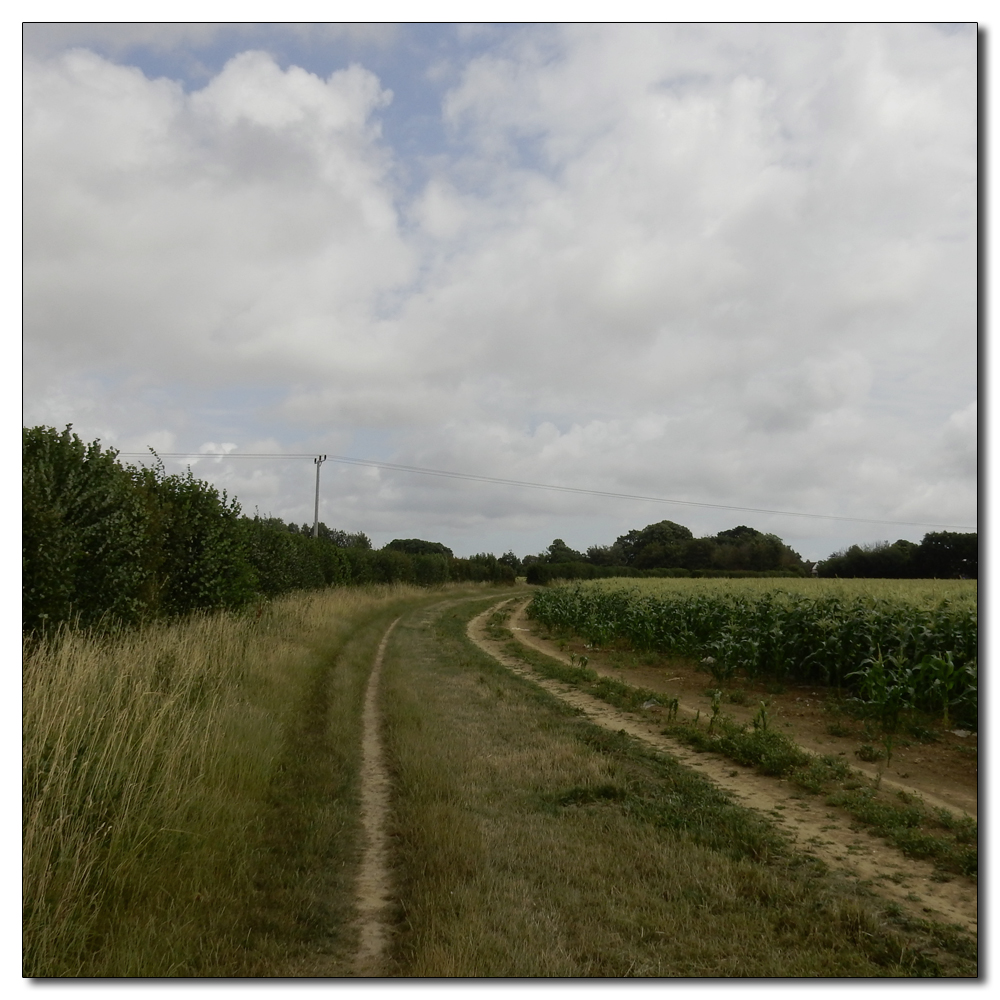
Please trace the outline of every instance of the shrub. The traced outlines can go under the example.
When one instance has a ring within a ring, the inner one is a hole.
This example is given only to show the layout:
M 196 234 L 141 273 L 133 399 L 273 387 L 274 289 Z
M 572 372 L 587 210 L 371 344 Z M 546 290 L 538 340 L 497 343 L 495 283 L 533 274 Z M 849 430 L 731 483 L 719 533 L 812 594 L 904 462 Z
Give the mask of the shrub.
M 87 627 L 106 617 L 132 622 L 140 617 L 149 599 L 149 583 L 152 569 L 143 554 L 149 519 L 128 472 L 116 462 L 116 452 L 103 450 L 98 443 L 84 444 L 68 425 L 61 433 L 47 427 L 24 428 L 22 442 L 22 539 L 23 625 L 30 631 L 74 618 Z

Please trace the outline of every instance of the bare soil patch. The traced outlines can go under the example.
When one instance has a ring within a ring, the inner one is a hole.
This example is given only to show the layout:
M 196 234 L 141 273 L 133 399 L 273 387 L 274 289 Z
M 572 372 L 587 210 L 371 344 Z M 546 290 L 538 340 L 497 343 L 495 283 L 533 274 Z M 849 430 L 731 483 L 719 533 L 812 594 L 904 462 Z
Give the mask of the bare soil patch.
M 583 712 L 591 721 L 614 730 L 622 730 L 693 768 L 732 794 L 741 804 L 768 814 L 789 835 L 799 850 L 815 855 L 845 877 L 857 880 L 913 917 L 958 925 L 977 933 L 977 885 L 971 880 L 957 876 L 948 881 L 939 881 L 931 864 L 909 858 L 879 839 L 853 829 L 854 821 L 847 813 L 806 794 L 783 780 L 761 776 L 723 757 L 694 750 L 660 733 L 665 708 L 653 705 L 640 712 L 623 712 L 565 683 L 542 677 L 488 636 L 485 623 L 505 601 L 470 621 L 468 637 L 497 660 Z M 587 649 L 582 642 L 556 641 L 524 615 L 525 601 L 518 601 L 508 627 L 519 641 L 564 662 L 585 654 L 591 669 L 678 700 L 681 712 L 706 714 L 710 700 L 704 691 L 716 687 L 711 675 L 681 661 L 629 662 L 629 657 Z M 881 783 L 919 794 L 927 804 L 976 815 L 975 757 L 954 748 L 975 747 L 974 736 L 900 748 L 893 754 L 892 769 L 901 773 L 884 775 Z M 807 751 L 851 754 L 859 742 L 851 737 L 835 737 L 826 732 L 832 717 L 825 711 L 823 693 L 817 688 L 770 693 L 745 684 L 746 705 L 726 702 L 724 711 L 737 721 L 749 721 L 763 699 L 769 702 L 768 711 L 787 734 Z M 933 749 L 934 766 L 918 769 L 925 752 Z M 864 771 L 874 777 L 877 769 L 868 764 Z M 866 767 L 856 757 L 851 766 Z

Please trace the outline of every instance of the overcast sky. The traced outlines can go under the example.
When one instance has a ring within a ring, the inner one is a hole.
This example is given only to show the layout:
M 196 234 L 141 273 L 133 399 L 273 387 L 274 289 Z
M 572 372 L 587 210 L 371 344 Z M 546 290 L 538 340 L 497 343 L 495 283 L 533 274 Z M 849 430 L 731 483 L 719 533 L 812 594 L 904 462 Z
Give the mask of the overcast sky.
M 325 463 L 320 518 L 333 527 L 366 532 L 377 546 L 397 536 L 442 540 L 457 552 L 537 552 L 558 536 L 581 550 L 666 517 L 705 535 L 741 523 L 778 534 L 806 558 L 819 559 L 846 545 L 977 526 L 977 40 L 974 25 L 230 26 L 42 24 L 25 29 L 24 211 L 25 425 L 65 426 L 123 451 L 322 453 L 475 475 L 685 501 L 682 505 L 553 492 Z M 247 511 L 312 522 L 314 470 L 311 460 L 200 459 L 193 471 L 237 495 Z M 756 513 L 728 506 L 874 519 L 867 522 Z

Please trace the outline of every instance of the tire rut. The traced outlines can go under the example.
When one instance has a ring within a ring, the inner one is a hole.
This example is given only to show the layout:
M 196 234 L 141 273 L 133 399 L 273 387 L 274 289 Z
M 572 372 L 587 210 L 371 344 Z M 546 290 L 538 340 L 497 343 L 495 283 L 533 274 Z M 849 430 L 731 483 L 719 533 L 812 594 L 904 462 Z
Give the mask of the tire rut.
M 384 760 L 378 704 L 378 689 L 384 655 L 390 635 L 400 619 L 396 618 L 387 629 L 379 645 L 366 689 L 363 712 L 362 762 L 360 773 L 361 819 L 365 845 L 357 880 L 356 897 L 359 944 L 354 966 L 354 975 L 361 977 L 377 977 L 383 974 L 383 958 L 388 938 L 387 911 L 391 903 L 392 882 L 388 860 L 388 843 L 386 823 L 390 807 L 390 777 Z

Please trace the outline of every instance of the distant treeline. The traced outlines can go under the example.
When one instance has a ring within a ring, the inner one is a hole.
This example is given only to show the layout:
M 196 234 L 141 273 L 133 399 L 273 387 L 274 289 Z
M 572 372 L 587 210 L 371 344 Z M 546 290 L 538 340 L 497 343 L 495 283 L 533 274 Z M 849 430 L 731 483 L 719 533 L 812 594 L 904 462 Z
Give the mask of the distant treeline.
M 555 539 L 544 552 L 518 560 L 511 552 L 501 558 L 532 583 L 543 584 L 555 579 L 567 580 L 612 577 L 780 577 L 812 575 L 847 578 L 978 578 L 978 533 L 935 532 L 926 534 L 920 544 L 904 540 L 861 546 L 855 545 L 816 564 L 804 560 L 776 535 L 766 534 L 744 525 L 721 531 L 714 535 L 697 538 L 684 526 L 665 520 L 620 535 L 613 545 L 592 546 L 584 553 L 573 550 L 561 539 Z
M 978 579 L 978 532 L 960 533 L 943 531 L 927 533 L 919 544 L 906 540 L 899 540 L 892 544 L 885 542 L 862 546 L 854 545 L 831 556 L 818 564 L 818 575 L 823 577 L 916 579 L 925 578 L 952 579 Z
M 804 574 L 781 569 L 764 571 L 670 568 L 637 569 L 632 567 L 594 565 L 586 562 L 568 562 L 564 563 L 530 563 L 525 570 L 526 582 L 530 584 L 545 584 L 553 580 L 573 580 L 611 578 L 748 578 L 773 577 L 798 577 Z
M 777 536 L 742 525 L 703 538 L 695 538 L 690 529 L 667 519 L 620 535 L 613 545 L 591 546 L 585 554 L 572 549 L 561 539 L 555 539 L 545 552 L 519 560 L 514 568 L 527 576 L 528 582 L 544 583 L 551 579 L 585 579 L 610 576 L 805 576 L 812 568 Z
M 68 426 L 61 432 L 44 426 L 23 429 L 23 623 L 29 631 L 72 619 L 87 627 L 102 621 L 126 623 L 201 609 L 236 608 L 292 590 L 338 585 L 404 582 L 430 586 L 455 581 L 510 583 L 523 574 L 530 583 L 612 576 L 794 576 L 979 578 L 977 533 L 930 532 L 920 544 L 904 541 L 846 549 L 813 567 L 776 536 L 742 525 L 699 539 L 686 527 L 667 520 L 629 531 L 609 546 L 591 546 L 584 555 L 558 539 L 537 556 L 479 554 L 462 560 L 442 543 L 398 538 L 377 552 L 363 533 L 351 534 L 320 524 L 315 539 L 310 526 L 289 524 L 275 517 L 243 516 L 238 502 L 190 473 L 168 475 L 160 462 L 151 468 L 121 465 L 115 451 L 84 443 Z
M 23 429 L 23 518 L 22 523 L 23 627 L 29 631 L 73 620 L 86 627 L 104 623 L 125 623 L 205 609 L 236 608 L 289 591 L 327 586 L 401 582 L 431 585 L 454 581 L 514 582 L 514 571 L 491 554 L 458 560 L 444 545 L 400 540 L 374 552 L 367 536 L 330 529 L 321 524 L 315 539 L 309 526 L 298 527 L 275 518 L 243 517 L 239 503 L 190 473 L 167 475 L 161 463 L 149 468 L 121 465 L 114 450 L 103 450 L 97 441 L 86 445 L 68 426 L 61 432 L 44 426 Z

